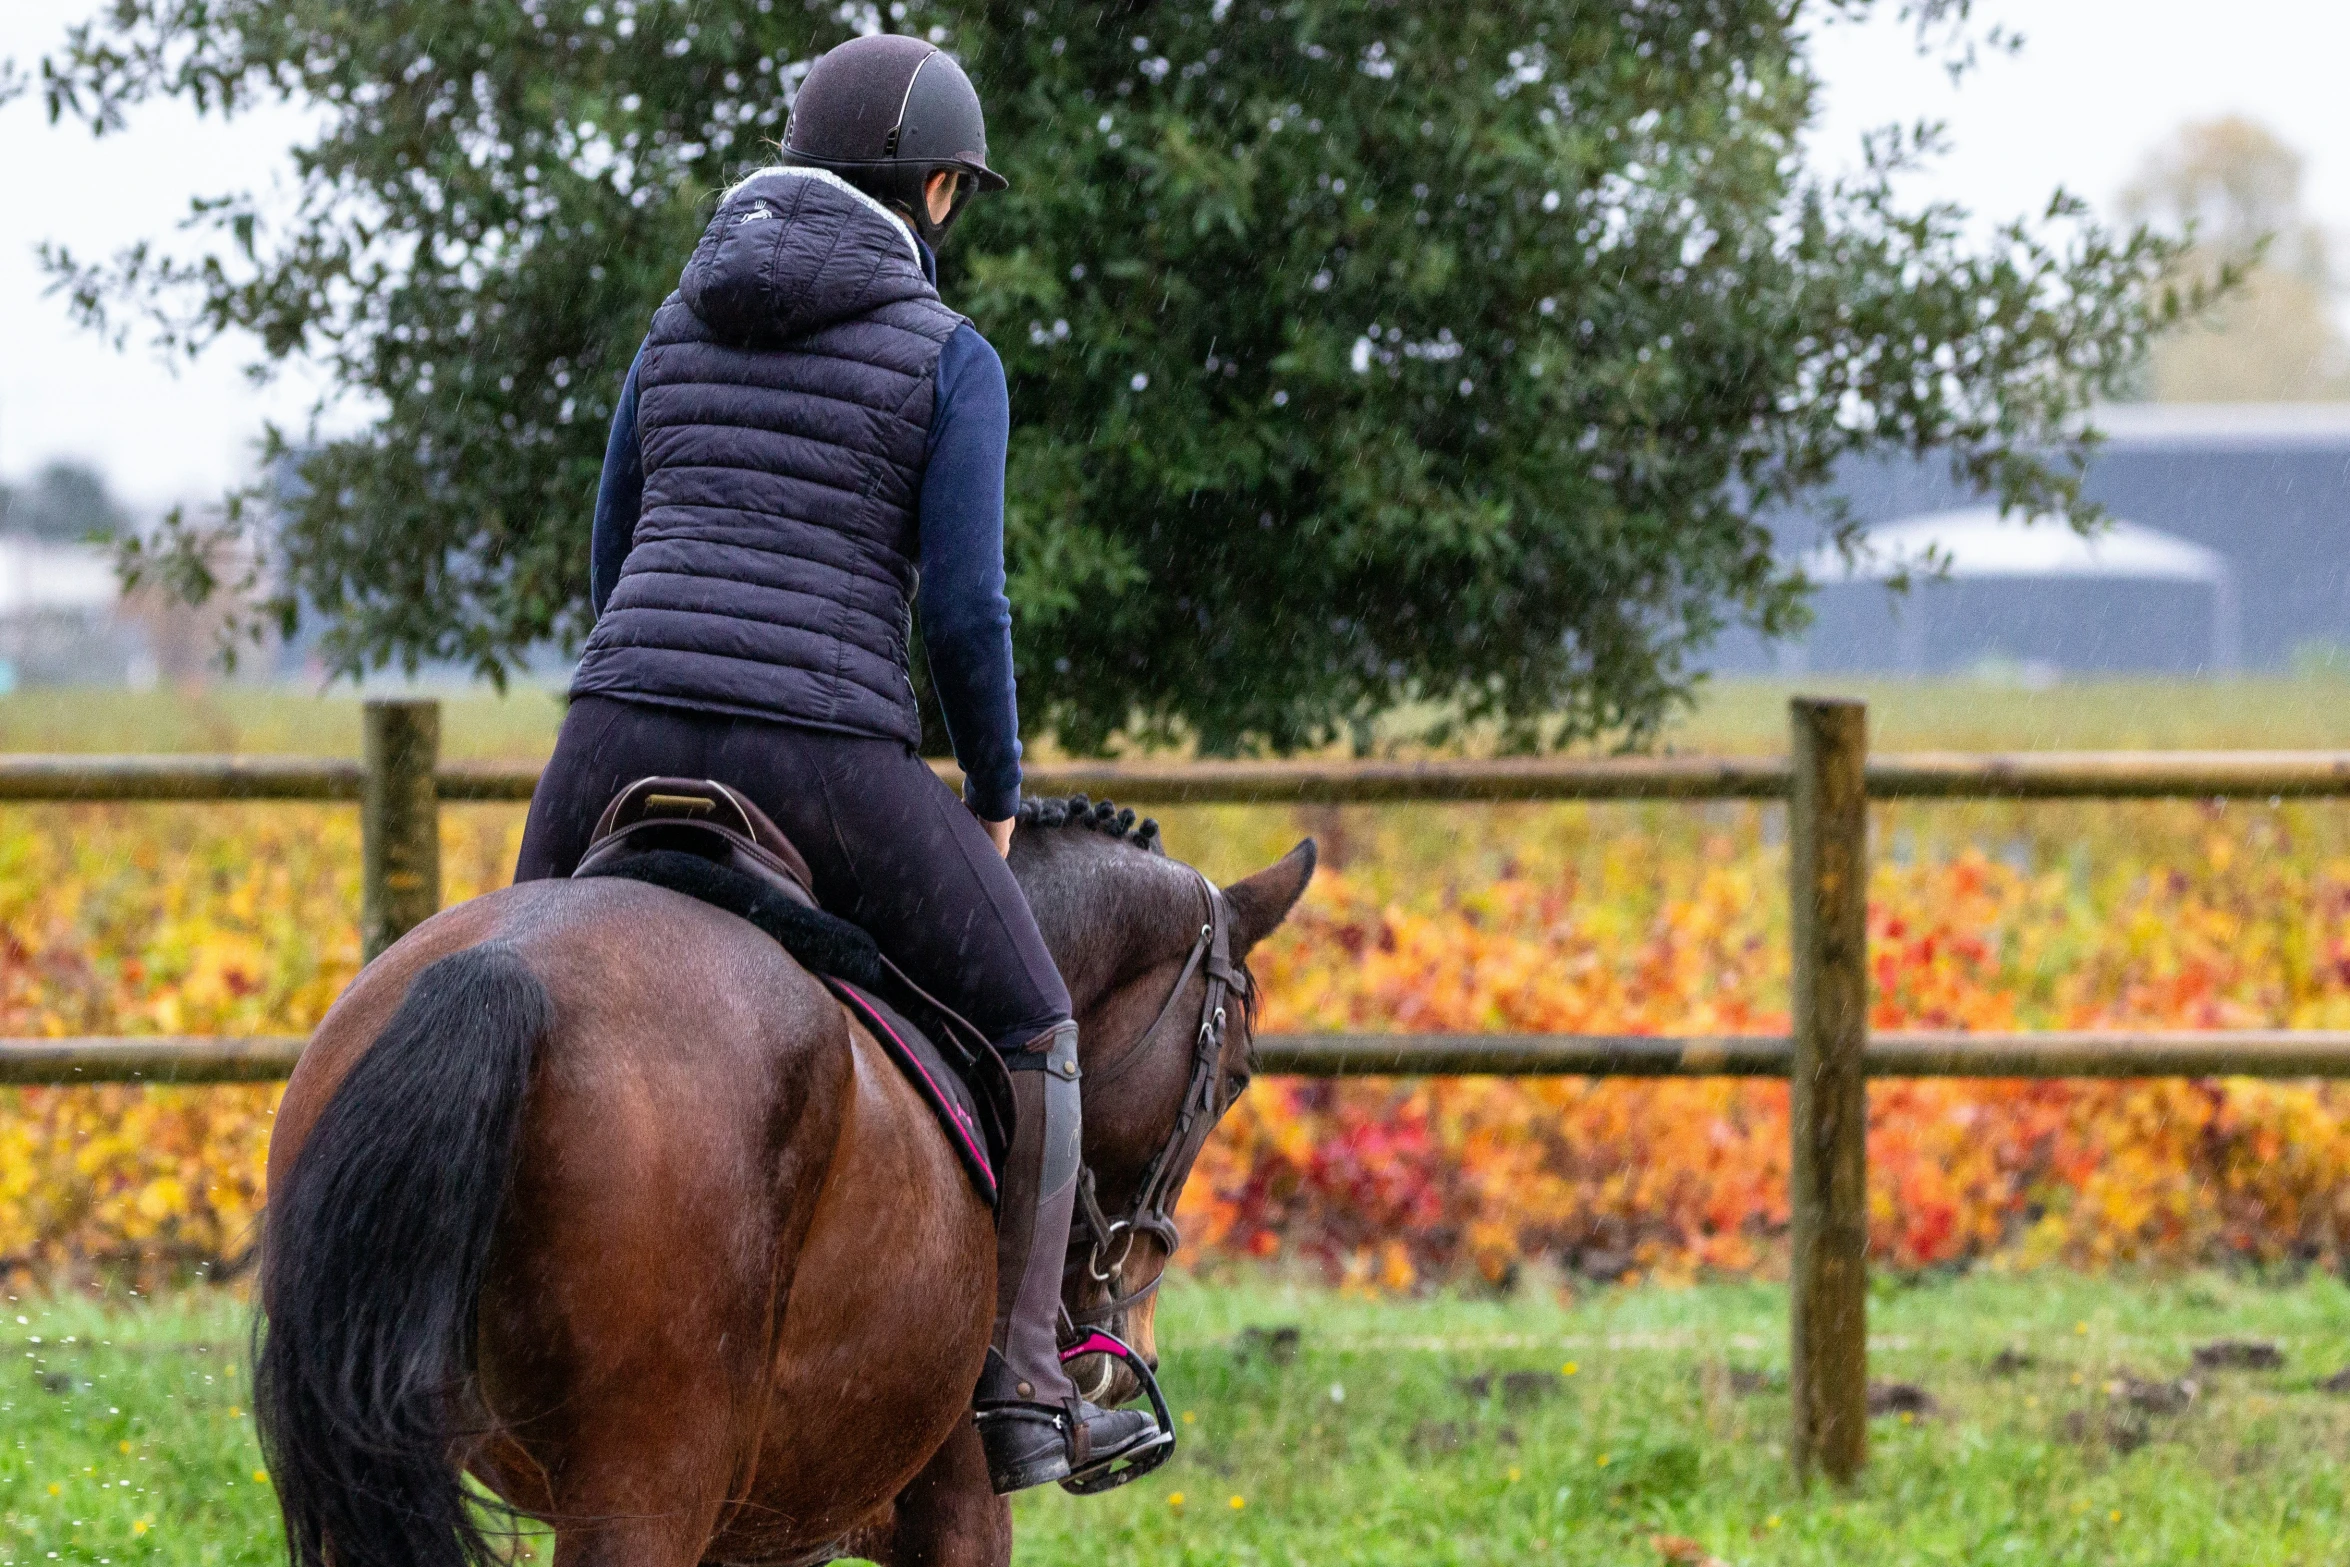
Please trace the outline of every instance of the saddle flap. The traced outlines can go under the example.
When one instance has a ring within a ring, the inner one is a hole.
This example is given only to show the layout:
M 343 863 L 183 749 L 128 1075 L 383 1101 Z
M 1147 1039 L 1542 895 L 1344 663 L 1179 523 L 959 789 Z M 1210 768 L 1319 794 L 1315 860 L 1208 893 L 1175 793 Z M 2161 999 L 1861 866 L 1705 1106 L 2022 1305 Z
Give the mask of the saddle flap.
M 936 1117 L 970 1180 L 992 1208 L 999 1198 L 994 1161 L 1009 1144 L 1009 1128 L 990 1124 L 990 1111 L 971 1082 L 968 1067 L 958 1071 L 933 1038 L 887 1002 L 835 976 L 823 976 L 826 984 L 890 1057 Z
M 759 807 L 735 790 L 716 780 L 649 776 L 626 786 L 610 801 L 598 821 L 576 875 L 626 854 L 655 848 L 681 850 L 736 868 L 770 883 L 797 902 L 813 908 L 812 877 L 805 860 L 790 839 Z

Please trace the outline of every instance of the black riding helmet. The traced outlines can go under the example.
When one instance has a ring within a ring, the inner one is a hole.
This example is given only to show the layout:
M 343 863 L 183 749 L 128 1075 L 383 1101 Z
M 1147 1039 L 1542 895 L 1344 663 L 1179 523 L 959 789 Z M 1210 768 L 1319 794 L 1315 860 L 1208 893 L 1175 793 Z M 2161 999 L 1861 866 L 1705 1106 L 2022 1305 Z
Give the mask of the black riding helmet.
M 1003 190 L 1008 182 L 988 166 L 981 99 L 954 58 L 926 41 L 905 35 L 883 34 L 855 38 L 828 51 L 811 66 L 792 105 L 783 151 L 784 162 L 832 170 L 880 200 L 904 212 L 926 241 L 935 245 L 976 190 Z M 945 169 L 957 175 L 955 200 L 945 221 L 933 224 L 922 192 L 931 175 Z

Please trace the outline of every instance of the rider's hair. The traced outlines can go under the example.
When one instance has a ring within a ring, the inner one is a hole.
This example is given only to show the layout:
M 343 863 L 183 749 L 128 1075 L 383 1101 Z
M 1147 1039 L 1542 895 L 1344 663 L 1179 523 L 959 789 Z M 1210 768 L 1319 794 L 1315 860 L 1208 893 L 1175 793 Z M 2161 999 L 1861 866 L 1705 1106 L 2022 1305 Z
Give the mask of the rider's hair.
M 1137 820 L 1137 813 L 1129 808 L 1121 809 L 1109 800 L 1094 802 L 1081 793 L 1063 798 L 1024 799 L 1019 804 L 1015 819 L 1022 828 L 1077 826 L 1089 829 L 1161 856 L 1165 853 L 1158 822 L 1150 817 Z

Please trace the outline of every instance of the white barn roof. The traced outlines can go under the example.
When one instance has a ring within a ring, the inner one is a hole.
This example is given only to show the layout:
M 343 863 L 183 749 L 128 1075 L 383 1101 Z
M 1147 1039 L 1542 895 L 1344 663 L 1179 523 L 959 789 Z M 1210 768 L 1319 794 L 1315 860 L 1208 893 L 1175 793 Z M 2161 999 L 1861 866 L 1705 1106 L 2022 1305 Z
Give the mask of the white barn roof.
M 1803 562 L 1808 575 L 1818 582 L 1885 580 L 1904 570 L 1921 571 L 1929 547 L 1939 552 L 1949 578 L 2088 578 L 2180 581 L 2220 586 L 2230 579 L 2229 563 L 2217 552 L 2138 524 L 2118 520 L 2086 538 L 2057 517 L 2028 524 L 2019 517 L 2002 518 L 1994 507 L 1975 507 L 1932 514 L 1869 528 L 1861 554 L 1847 564 L 1832 546 L 1816 550 Z
M 116 605 L 121 588 L 108 552 L 103 546 L 47 541 L 20 535 L 0 535 L 0 617 L 42 612 L 103 610 Z
M 2232 567 L 2221 553 L 2142 525 L 2117 520 L 2086 537 L 2057 517 L 2030 523 L 2019 517 L 2002 518 L 1995 507 L 1982 506 L 1935 513 L 1869 528 L 1859 553 L 1847 563 L 1831 545 L 1815 549 L 1802 561 L 1807 575 L 1820 584 L 1882 582 L 1908 569 L 1930 577 L 1937 573 L 1925 563 L 1929 549 L 1936 551 L 1939 575 L 1953 580 L 2070 581 L 2156 581 L 2195 584 L 2211 590 L 2208 667 L 2226 672 L 2241 663 L 2241 624 Z M 1918 614 L 1910 616 L 1910 636 L 1920 635 Z M 1921 655 L 1914 654 L 1906 661 L 1917 668 Z

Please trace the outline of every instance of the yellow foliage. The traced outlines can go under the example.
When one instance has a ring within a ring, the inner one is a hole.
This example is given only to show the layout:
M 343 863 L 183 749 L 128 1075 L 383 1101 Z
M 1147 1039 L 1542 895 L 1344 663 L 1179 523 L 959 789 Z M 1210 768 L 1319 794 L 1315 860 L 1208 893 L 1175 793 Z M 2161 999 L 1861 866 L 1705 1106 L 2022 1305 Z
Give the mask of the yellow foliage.
M 1604 1278 L 1773 1270 L 1784 1263 L 1786 1092 L 1767 1081 L 1259 1082 L 1209 1147 L 1185 1197 L 1185 1234 L 1210 1252 L 1316 1257 L 1340 1280 L 1383 1291 L 1471 1273 L 1495 1282 L 1537 1255 Z M 1770 1033 L 1786 1027 L 1787 949 L 1779 818 L 1760 806 L 1573 807 L 1350 813 L 1314 825 L 1357 850 L 1254 957 L 1270 1029 Z M 1883 1028 L 2350 1027 L 2350 836 L 2337 809 L 2138 806 L 1881 810 L 1871 900 L 1874 1023 Z M 2350 1243 L 2350 1090 L 2302 1083 L 1879 1082 L 1871 1096 L 1871 1225 L 1879 1257 L 1904 1268 L 1979 1258 L 2014 1266 L 2337 1257 Z M 357 824 L 347 807 L 47 807 L 0 814 L 0 1033 L 299 1032 L 310 1028 L 356 971 Z M 154 1276 L 234 1264 L 247 1254 L 260 1206 L 274 1089 L 101 1087 L 0 1092 L 0 1270 Z M 443 861 L 452 900 L 503 882 L 516 848 L 517 811 L 466 807 L 444 812 Z M 1251 867 L 1296 834 L 1288 817 L 1217 810 L 1169 823 L 1177 847 Z
M 82 807 L 10 812 L 0 819 L 0 1034 L 31 1035 L 306 1032 L 357 971 L 357 823 L 348 808 L 270 807 Z M 65 1275 L 112 1267 L 145 1279 L 238 1262 L 247 1254 L 261 1207 L 267 1134 L 279 1091 L 273 1087 L 106 1088 L 0 1090 L 0 1270 Z M 446 811 L 443 853 L 453 896 L 469 896 L 504 878 L 518 827 L 513 811 Z

